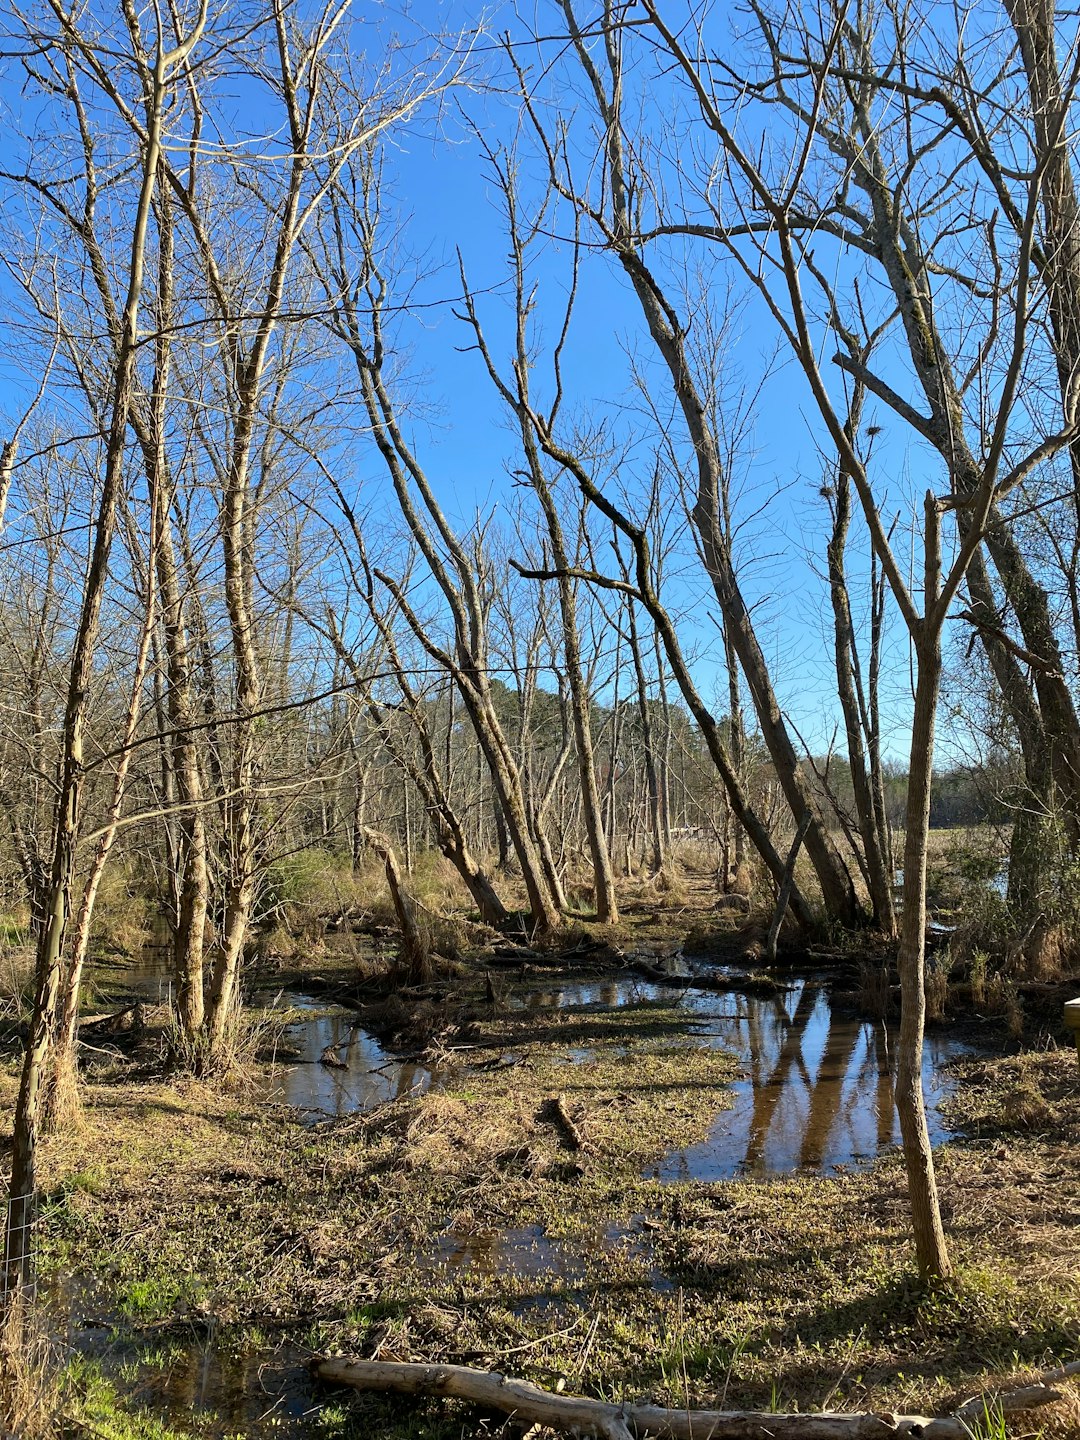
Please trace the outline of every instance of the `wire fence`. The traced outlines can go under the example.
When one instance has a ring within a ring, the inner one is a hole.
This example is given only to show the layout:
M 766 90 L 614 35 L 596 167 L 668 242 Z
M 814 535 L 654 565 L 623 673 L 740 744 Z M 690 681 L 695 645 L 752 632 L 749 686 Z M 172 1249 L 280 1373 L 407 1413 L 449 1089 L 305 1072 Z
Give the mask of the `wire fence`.
M 5 1208 L 4 1253 L 0 1269 L 0 1313 L 6 1313 L 13 1294 L 17 1293 L 22 1300 L 32 1302 L 36 1297 L 36 1280 L 37 1232 L 40 1225 L 40 1216 L 35 1197 L 20 1197 L 14 1200 L 9 1199 Z

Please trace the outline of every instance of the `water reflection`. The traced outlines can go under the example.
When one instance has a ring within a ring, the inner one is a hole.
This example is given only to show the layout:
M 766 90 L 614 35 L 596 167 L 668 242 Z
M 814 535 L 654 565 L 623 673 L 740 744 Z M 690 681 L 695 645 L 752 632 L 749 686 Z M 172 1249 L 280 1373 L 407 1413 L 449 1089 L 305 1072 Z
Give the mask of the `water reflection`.
M 684 993 L 683 988 L 661 985 L 641 978 L 621 977 L 617 979 L 609 978 L 598 982 L 563 984 L 553 981 L 548 985 L 532 987 L 523 992 L 512 993 L 507 1000 L 508 1008 L 515 1011 L 538 1012 L 579 1008 L 614 1008 L 650 1000 L 679 1000 Z
M 52 1336 L 66 1351 L 90 1358 L 123 1390 L 125 1400 L 176 1425 L 190 1420 L 203 1440 L 228 1440 L 232 1437 L 301 1437 L 311 1432 L 305 1422 L 316 1405 L 306 1369 L 306 1354 L 291 1344 L 277 1346 L 270 1357 L 265 1350 L 231 1344 L 212 1327 L 195 1331 L 174 1330 L 157 1340 L 127 1330 L 105 1282 L 85 1276 L 58 1276 L 47 1289 Z
M 733 1086 L 734 1106 L 718 1117 L 707 1140 L 668 1156 L 653 1173 L 664 1179 L 719 1179 L 740 1174 L 767 1176 L 802 1170 L 826 1171 L 868 1161 L 900 1141 L 893 1089 L 893 1034 L 879 1023 L 867 1022 L 833 1007 L 824 977 L 797 978 L 780 993 L 717 993 L 624 976 L 563 984 L 555 980 L 510 995 L 509 1009 L 541 1015 L 556 1011 L 589 1014 L 660 1002 L 682 1012 L 687 1027 L 707 1043 L 735 1052 L 744 1074 Z M 399 1097 L 422 1093 L 443 1077 L 428 1067 L 390 1054 L 345 1011 L 327 1012 L 302 994 L 267 995 L 262 1003 L 289 1005 L 302 1014 L 285 1031 L 281 1062 L 274 1066 L 261 1092 L 266 1099 L 294 1107 L 309 1123 L 367 1110 Z M 931 1138 L 935 1143 L 948 1135 L 938 1107 L 950 1089 L 942 1067 L 968 1048 L 931 1031 L 924 1049 L 924 1081 Z M 148 998 L 167 998 L 168 972 L 164 955 L 153 949 L 121 971 L 126 991 Z M 568 1029 L 566 1063 L 587 1063 L 597 1052 Z M 738 980 L 728 967 L 709 967 L 709 977 Z
M 713 1016 L 708 1028 L 712 1042 L 735 1050 L 745 1070 L 734 1087 L 735 1105 L 720 1115 L 706 1141 L 671 1154 L 655 1172 L 663 1179 L 713 1180 L 744 1174 L 767 1176 L 802 1170 L 828 1171 L 869 1160 L 900 1141 L 893 1086 L 894 1057 L 892 1035 L 884 1026 L 836 1012 L 825 989 L 803 980 L 789 996 L 739 997 L 735 1011 Z M 938 1142 L 948 1134 L 938 1108 L 951 1087 L 941 1072 L 947 1061 L 968 1051 L 961 1043 L 930 1033 L 925 1044 L 923 1072 L 931 1139 Z
M 423 1268 L 434 1270 L 469 1270 L 484 1276 L 502 1272 L 524 1277 L 554 1276 L 569 1281 L 582 1279 L 585 1273 L 584 1258 L 547 1236 L 542 1224 L 522 1227 L 469 1231 L 456 1226 L 444 1232 L 421 1260 Z
M 262 1092 L 266 1099 L 296 1107 L 310 1120 L 354 1114 L 409 1094 L 421 1094 L 429 1088 L 435 1075 L 431 1067 L 392 1056 L 346 1012 L 309 1013 L 284 1030 L 291 1052 L 287 1063 L 275 1068 Z M 294 995 L 283 998 L 297 1009 L 312 1011 L 311 1002 Z M 332 1066 L 321 1062 L 326 1053 L 338 1062 Z
M 586 1280 L 589 1256 L 633 1262 L 647 1269 L 642 1283 L 657 1291 L 672 1290 L 674 1282 L 654 1264 L 652 1244 L 646 1231 L 646 1216 L 634 1215 L 627 1227 L 612 1221 L 599 1229 L 591 1247 L 576 1248 L 548 1235 L 543 1225 L 472 1231 L 456 1226 L 446 1230 L 419 1260 L 422 1270 L 463 1271 L 485 1276 L 504 1274 L 533 1279 L 551 1277 L 573 1285 Z

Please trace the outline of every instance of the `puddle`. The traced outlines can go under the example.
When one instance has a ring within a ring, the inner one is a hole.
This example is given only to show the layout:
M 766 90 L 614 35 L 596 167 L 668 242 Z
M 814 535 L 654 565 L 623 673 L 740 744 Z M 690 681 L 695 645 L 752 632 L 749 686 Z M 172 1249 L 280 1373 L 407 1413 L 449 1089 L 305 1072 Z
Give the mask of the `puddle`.
M 255 1092 L 265 1100 L 294 1107 L 306 1123 L 362 1112 L 406 1095 L 426 1092 L 437 1076 L 428 1066 L 404 1060 L 385 1049 L 372 1035 L 357 1025 L 354 1013 L 334 1008 L 300 993 L 263 990 L 246 998 L 250 1008 L 288 1008 L 298 1013 L 298 1018 L 284 1028 L 280 1058 L 273 1063 L 270 1075 Z M 171 1004 L 173 985 L 170 953 L 165 946 L 149 946 L 133 961 L 96 960 L 94 974 L 120 996 L 157 1004 Z M 323 1056 L 337 1060 L 336 1064 L 323 1063 Z
M 276 1002 L 307 1013 L 284 1030 L 284 1041 L 291 1053 L 276 1065 L 261 1092 L 265 1099 L 295 1107 L 309 1123 L 364 1111 L 408 1094 L 421 1094 L 429 1088 L 439 1073 L 422 1064 L 406 1061 L 385 1050 L 373 1036 L 356 1024 L 355 1017 L 346 1011 L 330 1011 L 301 995 L 284 993 Z M 323 1056 L 338 1061 L 335 1065 L 323 1063 Z
M 497 1273 L 511 1273 L 519 1277 L 534 1278 L 547 1275 L 570 1281 L 582 1280 L 586 1272 L 584 1259 L 548 1236 L 542 1225 L 470 1232 L 454 1227 L 445 1231 L 422 1259 L 422 1268 L 430 1270 L 470 1271 L 487 1276 Z
M 502 1273 L 522 1279 L 556 1278 L 571 1285 L 584 1283 L 590 1269 L 583 1253 L 548 1235 L 542 1225 L 470 1232 L 456 1226 L 444 1232 L 420 1260 L 423 1271 L 465 1271 L 487 1277 Z M 659 1292 L 674 1289 L 673 1281 L 653 1264 L 653 1250 L 645 1216 L 635 1215 L 627 1227 L 611 1222 L 597 1234 L 594 1256 L 627 1259 L 648 1267 L 648 1275 L 637 1282 Z
M 664 1180 L 717 1180 L 740 1175 L 767 1177 L 800 1171 L 833 1172 L 840 1168 L 867 1163 L 901 1142 L 894 1102 L 895 1035 L 884 1026 L 835 1011 L 826 989 L 802 979 L 789 994 L 774 997 L 738 996 L 708 1015 L 713 996 L 690 1004 L 699 1021 L 705 1021 L 710 1042 L 734 1051 L 743 1067 L 743 1077 L 733 1085 L 735 1106 L 719 1115 L 707 1140 L 670 1155 L 650 1173 Z M 943 1122 L 939 1108 L 954 1086 L 943 1070 L 949 1061 L 973 1051 L 962 1043 L 931 1031 L 925 1039 L 923 1075 L 931 1140 L 936 1144 L 953 1134 Z
M 66 1352 L 93 1361 L 105 1378 L 114 1382 L 132 1407 L 142 1409 L 173 1425 L 186 1422 L 204 1440 L 229 1440 L 233 1437 L 284 1437 L 289 1440 L 309 1435 L 318 1404 L 305 1369 L 305 1354 L 290 1344 L 271 1351 L 233 1345 L 211 1327 L 201 1331 L 174 1329 L 155 1337 L 151 1326 L 142 1334 L 130 1331 L 114 1307 L 106 1282 L 82 1277 L 56 1278 L 45 1293 L 53 1319 L 52 1334 Z
M 174 986 L 171 948 L 163 943 L 147 944 L 135 957 L 95 956 L 91 963 L 91 979 L 110 994 L 109 1003 L 122 1000 L 137 1000 L 151 1004 L 171 1004 Z

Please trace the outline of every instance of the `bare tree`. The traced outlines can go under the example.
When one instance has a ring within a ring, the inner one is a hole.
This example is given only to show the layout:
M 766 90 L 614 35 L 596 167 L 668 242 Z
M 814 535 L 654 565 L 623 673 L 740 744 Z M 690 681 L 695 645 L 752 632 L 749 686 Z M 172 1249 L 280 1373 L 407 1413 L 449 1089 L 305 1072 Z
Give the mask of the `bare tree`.
M 594 109 L 603 149 L 604 183 L 599 201 L 594 201 L 574 184 L 563 150 L 547 136 L 535 104 L 526 102 L 547 159 L 553 186 L 598 234 L 628 278 L 652 340 L 665 367 L 689 437 L 697 474 L 696 491 L 691 513 L 707 573 L 733 649 L 745 675 L 763 737 L 796 824 L 809 815 L 805 844 L 819 881 L 827 914 L 847 924 L 855 924 L 861 913 L 852 880 L 802 772 L 737 575 L 723 519 L 721 450 L 709 421 L 706 393 L 696 378 L 686 340 L 687 326 L 658 276 L 645 261 L 633 210 L 638 184 L 632 153 L 628 156 L 622 111 L 624 91 L 621 51 L 614 15 L 605 10 L 604 43 L 596 49 L 585 40 L 570 0 L 560 3 Z
M 36 1147 L 41 1093 L 52 1045 L 85 777 L 83 749 L 91 674 L 117 511 L 123 488 L 127 430 L 133 399 L 139 315 L 154 190 L 161 156 L 166 95 L 172 73 L 185 62 L 200 39 L 207 17 L 205 5 L 190 30 L 170 46 L 162 28 L 152 53 L 146 49 L 134 18 L 129 16 L 128 37 L 136 69 L 143 82 L 144 136 L 140 185 L 133 226 L 120 333 L 112 369 L 110 408 L 101 491 L 94 526 L 93 545 L 72 652 L 64 724 L 47 915 L 38 948 L 35 1001 L 16 1108 L 5 1247 L 5 1300 L 8 1316 L 17 1316 L 22 1298 L 33 1290 L 33 1252 L 31 1240 L 36 1189 Z M 92 47 L 65 13 L 58 11 L 61 45 L 87 64 L 93 55 Z
M 1023 399 L 1045 359 L 1033 337 L 1041 290 L 1033 246 L 1047 164 L 1040 158 L 1015 181 L 1023 220 L 1010 253 L 996 252 L 995 285 L 982 336 L 967 343 L 976 360 L 966 377 L 955 377 L 929 278 L 957 274 L 929 245 L 915 186 L 945 136 L 919 136 L 914 111 L 903 106 L 893 131 L 882 118 L 872 16 L 824 5 L 814 39 L 804 17 L 785 16 L 783 41 L 763 10 L 757 13 L 766 60 L 765 80 L 751 82 L 756 93 L 783 107 L 793 122 L 790 151 L 768 170 L 754 158 L 756 143 L 735 133 L 736 118 L 725 102 L 726 82 L 668 24 L 651 0 L 644 2 L 652 33 L 685 78 L 696 111 L 715 139 L 726 178 L 736 191 L 742 214 L 734 223 L 715 215 L 706 236 L 722 246 L 754 285 L 803 373 L 826 433 L 858 495 L 873 547 L 911 638 L 916 675 L 904 863 L 904 900 L 899 953 L 902 1011 L 896 1099 L 902 1130 L 919 1266 L 929 1278 L 950 1273 L 922 1096 L 927 840 L 942 636 L 952 603 L 996 523 L 1000 504 L 1021 482 L 1076 439 L 1077 376 L 1065 387 L 1063 408 L 1044 412 L 1039 432 L 1030 435 Z M 888 537 L 866 455 L 833 399 L 822 367 L 807 286 L 822 298 L 825 322 L 841 342 L 835 363 L 935 447 L 943 463 L 944 493 L 923 498 L 921 606 L 912 593 Z M 809 188 L 818 147 L 842 161 L 844 181 L 860 188 L 866 211 L 838 200 L 837 215 L 851 211 L 857 220 L 835 227 L 882 267 L 896 304 L 876 326 L 868 321 L 858 290 L 845 294 L 827 278 L 814 252 L 832 223 L 806 223 L 820 209 Z M 896 319 L 928 414 L 898 393 L 883 370 L 872 366 L 874 348 Z M 944 237 L 950 233 L 943 216 L 952 172 L 942 180 L 933 214 Z M 942 521 L 949 516 L 957 527 L 951 563 L 942 562 Z M 992 361 L 1000 367 L 971 406 L 964 404 L 974 381 Z M 892 133 L 900 140 L 895 154 L 884 147 Z M 1010 324 L 997 323 L 1007 299 Z
M 422 621 L 398 582 L 381 569 L 374 573 L 394 597 L 403 616 L 430 658 L 452 675 L 478 738 L 497 793 L 500 810 L 521 869 L 535 928 L 542 934 L 560 927 L 560 908 L 544 870 L 531 828 L 521 773 L 496 712 L 488 670 L 487 620 L 479 553 L 470 551 L 451 527 L 416 452 L 407 439 L 385 376 L 387 357 L 383 318 L 387 299 L 386 284 L 380 272 L 376 246 L 377 182 L 369 163 L 361 162 L 350 173 L 351 192 L 342 185 L 335 190 L 331 234 L 321 257 L 323 278 L 337 331 L 355 360 L 368 422 L 408 528 L 449 611 L 452 624 L 452 648 L 441 645 Z
M 485 150 L 501 194 L 510 244 L 515 314 L 514 344 L 510 378 L 503 377 L 487 342 L 474 297 L 462 268 L 465 315 L 490 379 L 515 420 L 526 477 L 538 500 L 543 514 L 555 572 L 562 623 L 563 664 L 568 683 L 578 774 L 581 783 L 583 821 L 592 864 L 597 918 L 604 923 L 618 923 L 618 909 L 609 845 L 602 821 L 593 750 L 590 713 L 591 699 L 585 682 L 577 615 L 576 583 L 570 572 L 572 564 L 554 491 L 531 419 L 533 404 L 530 376 L 532 366 L 528 316 L 536 301 L 527 277 L 527 253 L 530 241 L 536 237 L 543 218 L 526 227 L 519 214 L 515 180 L 507 160 L 486 145 Z M 561 402 L 560 361 L 571 320 L 576 289 L 572 286 L 552 363 L 556 381 L 555 397 L 545 422 L 549 428 L 554 422 Z

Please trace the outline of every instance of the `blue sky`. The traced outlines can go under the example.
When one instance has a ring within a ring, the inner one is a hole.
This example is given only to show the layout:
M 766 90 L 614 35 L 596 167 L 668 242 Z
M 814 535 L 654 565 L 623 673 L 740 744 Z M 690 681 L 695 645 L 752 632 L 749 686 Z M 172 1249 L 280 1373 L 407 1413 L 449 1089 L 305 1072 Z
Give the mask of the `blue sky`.
M 831 612 L 822 578 L 829 513 L 819 493 L 823 473 L 811 423 L 812 403 L 803 380 L 782 356 L 758 398 L 738 468 L 740 534 L 736 550 L 741 578 L 780 697 L 809 745 L 818 750 L 828 744 L 838 717 L 830 642 Z M 456 249 L 460 247 L 471 282 L 478 291 L 494 337 L 510 312 L 498 193 L 488 177 L 480 145 L 452 109 L 435 132 L 428 123 L 396 137 L 387 152 L 387 178 L 406 225 L 406 243 L 428 271 L 419 293 L 444 298 L 457 288 Z M 508 493 L 504 465 L 514 446 L 478 356 L 459 353 L 469 336 L 447 306 L 425 310 L 400 328 L 413 347 L 409 367 L 434 418 L 419 431 L 440 498 L 463 524 Z M 630 286 L 605 256 L 586 253 L 565 370 L 568 412 L 595 412 L 617 426 L 623 407 L 640 405 L 632 377 L 629 355 L 655 379 L 658 398 L 667 393 Z M 700 571 L 672 587 L 673 608 L 688 611 L 687 647 L 701 652 L 695 673 L 704 692 L 726 710 L 713 603 Z M 775 340 L 760 302 L 750 301 L 734 322 L 737 344 L 728 364 L 751 387 L 773 359 Z M 883 699 L 889 727 L 888 751 L 899 758 L 906 753 L 910 704 L 906 640 L 896 631 Z M 548 331 L 557 323 L 569 273 L 570 247 L 552 242 L 536 264 L 541 310 Z M 512 95 L 463 96 L 462 107 L 487 136 L 513 137 L 517 109 Z M 858 523 L 852 526 L 851 565 L 855 604 L 862 611 L 858 587 L 867 570 L 864 537 Z M 489 12 L 491 29 L 521 28 L 507 8 Z M 431 6 L 432 17 L 452 26 L 461 7 Z M 525 141 L 521 149 L 525 184 L 538 173 Z M 902 450 L 890 461 L 901 478 L 913 462 Z M 723 264 L 714 276 L 717 290 L 727 285 Z M 377 457 L 370 458 L 369 474 L 377 476 Z
M 460 353 L 469 336 L 450 310 L 458 288 L 456 253 L 459 246 L 497 349 L 507 318 L 506 246 L 496 194 L 477 141 L 456 105 L 490 137 L 512 139 L 518 109 L 490 43 L 478 59 L 490 82 L 487 94 L 464 93 L 444 106 L 441 118 L 426 114 L 392 136 L 386 152 L 387 182 L 403 228 L 403 247 L 422 276 L 415 292 L 422 304 L 396 331 L 407 356 L 404 366 L 424 409 L 415 431 L 434 484 L 449 513 L 466 526 L 478 510 L 504 504 L 509 489 L 504 466 L 514 441 L 477 355 Z M 823 476 L 809 398 L 804 381 L 781 357 L 761 390 L 738 462 L 738 569 L 781 700 L 813 749 L 827 744 L 838 717 L 829 640 L 831 614 L 822 573 L 828 516 L 819 492 Z M 590 252 L 585 258 L 565 369 L 567 415 L 597 415 L 616 428 L 640 402 L 632 379 L 632 360 L 667 394 L 635 298 L 605 255 Z M 688 611 L 687 647 L 701 652 L 696 668 L 701 689 L 723 710 L 723 684 L 715 662 L 719 649 L 711 598 L 703 575 L 691 563 L 672 590 L 673 609 Z M 465 28 L 476 19 L 475 7 L 425 0 L 406 16 L 384 6 L 357 6 L 356 34 L 397 29 L 405 38 Z M 772 329 L 759 302 L 750 300 L 734 322 L 735 345 L 725 359 L 734 383 L 754 386 L 773 355 Z M 904 492 L 922 489 L 935 472 L 931 459 L 906 443 L 899 422 L 886 420 L 878 462 L 900 509 Z M 894 625 L 883 698 L 888 723 L 887 751 L 898 758 L 905 753 L 910 705 L 906 641 Z M 553 240 L 536 258 L 541 313 L 550 334 L 567 288 L 570 248 Z M 367 500 L 391 514 L 392 499 L 373 446 L 355 461 Z M 859 588 L 866 575 L 866 547 L 860 524 L 852 532 L 851 568 L 857 614 L 866 612 Z M 526 30 L 509 5 L 485 9 L 488 35 Z M 5 408 L 14 409 L 26 377 L 0 359 Z M 526 143 L 522 149 L 527 198 L 539 168 Z M 542 30 L 555 30 L 553 5 L 528 18 Z M 718 263 L 709 278 L 718 293 L 727 283 L 725 267 Z

